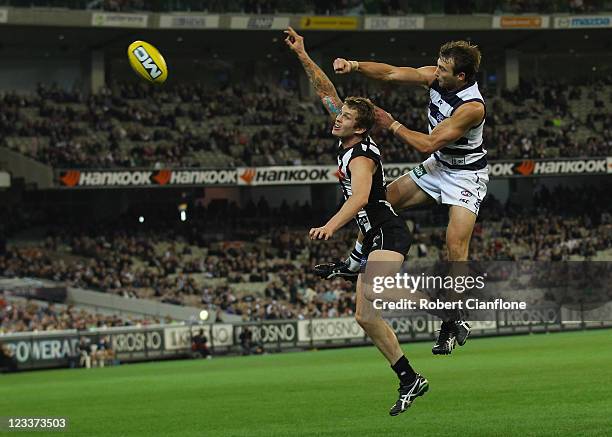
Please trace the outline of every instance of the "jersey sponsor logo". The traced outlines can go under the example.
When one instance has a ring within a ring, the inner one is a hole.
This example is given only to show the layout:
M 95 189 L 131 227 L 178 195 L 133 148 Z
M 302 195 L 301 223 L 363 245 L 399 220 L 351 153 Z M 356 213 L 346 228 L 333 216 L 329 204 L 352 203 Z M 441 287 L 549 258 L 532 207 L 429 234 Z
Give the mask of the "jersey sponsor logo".
M 420 178 L 424 176 L 424 175 L 428 173 L 422 163 L 412 170 L 413 174 L 418 178 Z
M 450 158 L 450 164 L 453 165 L 465 165 L 466 163 L 466 161 L 465 157 L 459 157 L 453 156 L 451 157 Z

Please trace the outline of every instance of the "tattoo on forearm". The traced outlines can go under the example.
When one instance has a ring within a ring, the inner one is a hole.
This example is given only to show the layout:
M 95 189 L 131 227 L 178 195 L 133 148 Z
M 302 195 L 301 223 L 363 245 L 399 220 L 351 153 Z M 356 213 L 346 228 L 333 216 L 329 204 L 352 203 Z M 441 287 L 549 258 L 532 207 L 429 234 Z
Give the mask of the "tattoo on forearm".
M 335 114 L 339 114 L 341 111 L 337 104 L 334 103 L 332 98 L 328 96 L 326 96 L 323 100 L 324 105 L 326 106 L 330 113 Z
M 327 95 L 323 100 L 324 105 L 333 113 L 339 113 L 340 109 L 338 106 L 338 102 L 332 97 L 337 95 L 335 87 L 321 68 L 314 63 L 310 58 L 306 57 L 300 59 L 308 76 L 310 81 L 319 95 Z

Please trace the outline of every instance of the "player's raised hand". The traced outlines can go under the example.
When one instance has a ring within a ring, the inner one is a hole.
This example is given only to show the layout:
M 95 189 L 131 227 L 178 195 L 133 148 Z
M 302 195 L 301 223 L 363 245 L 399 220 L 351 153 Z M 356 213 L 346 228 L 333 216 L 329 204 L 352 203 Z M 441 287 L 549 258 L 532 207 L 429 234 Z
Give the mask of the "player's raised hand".
M 305 53 L 304 38 L 297 33 L 292 27 L 288 27 L 284 32 L 287 36 L 285 42 L 289 47 L 293 51 L 297 54 Z
M 336 74 L 347 74 L 359 70 L 359 62 L 355 61 L 347 60 L 343 58 L 336 58 L 333 63 L 333 67 Z
M 375 105 L 375 116 L 376 126 L 377 126 L 383 129 L 388 129 L 395 120 L 391 114 L 379 107 Z
M 334 232 L 326 226 L 322 226 L 324 227 L 315 228 L 311 228 L 310 233 L 309 231 L 309 236 L 311 240 L 318 240 L 320 239 L 327 240 L 332 237 Z
M 336 58 L 333 62 L 333 66 L 335 74 L 347 74 L 351 72 L 352 68 L 351 62 L 343 58 Z

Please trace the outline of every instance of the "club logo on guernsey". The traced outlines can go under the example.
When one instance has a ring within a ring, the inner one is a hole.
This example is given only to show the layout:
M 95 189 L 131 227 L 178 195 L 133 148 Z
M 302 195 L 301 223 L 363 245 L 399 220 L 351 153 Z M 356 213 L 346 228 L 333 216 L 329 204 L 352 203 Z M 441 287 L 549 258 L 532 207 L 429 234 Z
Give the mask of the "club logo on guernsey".
M 158 77 L 162 75 L 162 71 L 155 63 L 149 54 L 143 46 L 139 46 L 133 50 L 135 56 L 144 68 L 148 73 L 152 79 L 156 79 Z

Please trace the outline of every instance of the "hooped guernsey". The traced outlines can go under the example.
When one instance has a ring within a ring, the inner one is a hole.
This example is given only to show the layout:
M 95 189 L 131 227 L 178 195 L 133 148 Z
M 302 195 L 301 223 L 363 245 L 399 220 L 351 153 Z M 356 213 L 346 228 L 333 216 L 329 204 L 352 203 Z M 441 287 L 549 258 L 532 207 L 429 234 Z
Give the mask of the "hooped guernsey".
M 478 170 L 487 167 L 486 151 L 483 146 L 483 132 L 486 115 L 478 125 L 471 128 L 459 139 L 434 153 L 435 159 L 449 169 L 467 170 Z M 479 90 L 478 83 L 473 81 L 454 91 L 448 91 L 440 87 L 436 79 L 430 86 L 430 100 L 428 108 L 428 115 L 429 133 L 431 133 L 439 123 L 448 118 L 462 105 L 469 102 L 478 102 L 486 105 Z

